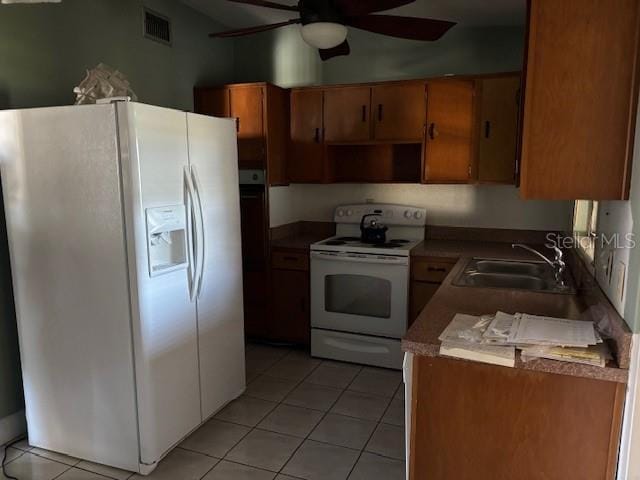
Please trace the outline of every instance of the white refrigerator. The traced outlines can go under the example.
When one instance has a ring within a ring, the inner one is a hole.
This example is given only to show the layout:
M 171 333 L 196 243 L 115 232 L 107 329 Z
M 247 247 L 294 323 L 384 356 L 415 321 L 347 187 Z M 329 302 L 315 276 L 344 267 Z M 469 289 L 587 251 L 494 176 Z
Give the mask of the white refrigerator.
M 147 475 L 176 444 L 245 389 L 240 220 L 235 122 L 136 103 L 118 102 L 109 104 L 6 111 L 0 112 L 0 167 L 8 231 L 24 384 L 29 438 L 31 445 Z

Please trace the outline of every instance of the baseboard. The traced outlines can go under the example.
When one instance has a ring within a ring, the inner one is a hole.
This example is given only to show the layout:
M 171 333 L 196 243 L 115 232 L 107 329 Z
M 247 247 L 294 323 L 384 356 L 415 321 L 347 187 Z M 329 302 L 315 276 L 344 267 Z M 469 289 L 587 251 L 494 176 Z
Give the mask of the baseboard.
M 3 445 L 16 438 L 26 433 L 26 425 L 25 410 L 20 411 L 0 419 L 0 445 Z

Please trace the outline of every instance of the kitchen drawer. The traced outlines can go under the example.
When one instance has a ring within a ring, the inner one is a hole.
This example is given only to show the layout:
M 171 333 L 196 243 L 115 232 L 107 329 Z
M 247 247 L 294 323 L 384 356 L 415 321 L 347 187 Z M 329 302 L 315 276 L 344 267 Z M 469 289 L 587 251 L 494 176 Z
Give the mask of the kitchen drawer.
M 454 266 L 455 263 L 444 261 L 413 261 L 411 267 L 411 278 L 416 281 L 440 283 L 443 282 L 446 277 Z
M 276 269 L 294 270 L 309 271 L 309 254 L 305 252 L 298 252 L 274 250 L 272 253 L 272 267 Z

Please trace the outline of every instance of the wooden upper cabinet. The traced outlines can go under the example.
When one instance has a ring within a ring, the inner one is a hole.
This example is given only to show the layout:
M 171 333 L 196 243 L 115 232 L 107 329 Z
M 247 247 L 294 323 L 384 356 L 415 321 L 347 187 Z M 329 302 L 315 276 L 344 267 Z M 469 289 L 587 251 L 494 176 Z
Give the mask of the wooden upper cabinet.
M 424 132 L 426 117 L 426 109 L 425 82 L 408 82 L 406 83 L 395 83 L 387 85 L 377 85 L 372 88 L 372 98 L 371 102 L 373 129 L 373 139 L 377 141 L 408 142 L 422 143 L 424 136 Z
M 265 158 L 266 154 L 263 101 L 264 97 L 264 91 L 262 86 L 235 86 L 230 89 L 230 116 L 236 119 L 238 139 L 238 149 L 239 165 L 241 169 L 261 169 L 265 167 Z
M 202 114 L 235 118 L 238 138 L 238 163 L 240 169 L 251 169 L 266 170 L 269 185 L 281 185 L 287 182 L 286 166 L 288 149 L 289 119 L 289 100 L 288 91 L 267 83 L 257 83 L 255 84 L 237 84 L 218 87 L 197 87 L 194 91 L 194 99 L 195 111 Z
M 194 102 L 195 112 L 206 114 L 219 117 L 230 117 L 230 100 L 229 89 L 225 87 L 205 89 L 197 88 L 194 91 Z
M 289 136 L 290 112 L 289 91 L 267 83 L 264 88 L 266 100 L 264 103 L 266 121 L 264 126 L 266 135 L 267 165 L 268 180 L 270 185 L 288 185 L 287 171 Z
M 479 183 L 486 183 L 515 184 L 518 129 L 521 77 L 517 76 L 504 76 L 493 78 L 485 78 L 477 81 L 477 92 L 479 97 L 478 146 L 478 160 L 477 173 Z
M 349 142 L 354 143 L 371 141 L 370 121 L 371 87 L 337 87 L 324 90 L 324 114 L 325 142 Z
M 530 11 L 523 128 L 521 176 L 521 196 L 530 199 L 628 199 L 638 91 L 638 32 L 640 4 L 637 0 L 620 0 L 612 3 L 604 0 L 530 0 Z
M 431 183 L 466 183 L 470 181 L 472 163 L 474 159 L 474 82 L 470 80 L 445 79 L 427 82 L 427 131 L 425 147 L 425 164 L 424 181 Z
M 322 90 L 317 89 L 292 90 L 290 100 L 291 104 L 290 153 L 288 165 L 289 182 L 298 183 L 311 183 L 322 182 L 325 178 L 325 148 L 323 142 L 323 103 L 324 95 Z

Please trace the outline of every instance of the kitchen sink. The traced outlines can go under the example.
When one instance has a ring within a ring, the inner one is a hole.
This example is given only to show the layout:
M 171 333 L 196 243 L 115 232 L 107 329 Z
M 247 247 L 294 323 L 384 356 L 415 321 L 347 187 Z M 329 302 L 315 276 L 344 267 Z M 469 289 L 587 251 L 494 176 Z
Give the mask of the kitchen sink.
M 462 286 L 526 290 L 540 292 L 568 294 L 575 294 L 575 289 L 569 275 L 565 273 L 563 278 L 565 285 L 559 285 L 555 278 L 553 269 L 544 262 L 530 261 L 516 261 L 489 259 L 473 258 L 467 264 L 463 270 L 453 281 L 453 285 Z
M 489 273 L 474 272 L 466 274 L 467 285 L 482 287 L 511 288 L 533 290 L 547 290 L 548 286 L 547 282 L 541 278 L 533 276 L 501 273 Z
M 478 272 L 489 274 L 509 274 L 520 275 L 543 276 L 551 271 L 550 266 L 542 262 L 528 262 L 478 259 L 475 263 L 475 267 Z

